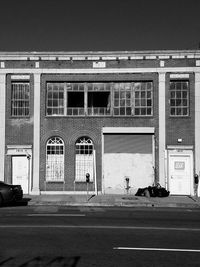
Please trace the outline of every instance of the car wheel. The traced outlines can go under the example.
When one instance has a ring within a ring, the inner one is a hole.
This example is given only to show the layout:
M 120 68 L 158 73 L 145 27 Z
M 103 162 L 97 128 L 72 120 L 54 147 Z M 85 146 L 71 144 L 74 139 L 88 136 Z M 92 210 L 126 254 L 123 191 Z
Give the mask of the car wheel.
M 0 195 L 0 206 L 4 205 L 3 204 L 3 198 L 1 194 Z

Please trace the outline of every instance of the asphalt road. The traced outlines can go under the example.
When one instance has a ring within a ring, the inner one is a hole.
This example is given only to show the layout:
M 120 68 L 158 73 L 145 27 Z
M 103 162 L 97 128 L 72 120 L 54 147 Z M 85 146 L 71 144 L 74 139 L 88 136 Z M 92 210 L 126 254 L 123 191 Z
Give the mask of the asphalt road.
M 0 209 L 0 266 L 74 266 L 78 267 L 87 266 L 121 266 L 188 266 L 200 266 L 200 210 L 178 209 L 173 208 L 169 209 L 149 208 L 123 208 L 69 207 L 47 206 L 29 206 L 25 207 L 4 207 Z

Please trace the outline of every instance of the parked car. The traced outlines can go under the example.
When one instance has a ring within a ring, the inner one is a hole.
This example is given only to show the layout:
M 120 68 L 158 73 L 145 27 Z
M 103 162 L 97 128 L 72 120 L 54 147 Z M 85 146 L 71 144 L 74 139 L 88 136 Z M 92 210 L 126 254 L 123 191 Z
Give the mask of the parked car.
M 5 183 L 1 181 L 0 182 L 0 207 L 3 204 L 11 202 L 16 202 L 22 200 L 23 196 L 23 191 L 21 185 L 13 185 Z

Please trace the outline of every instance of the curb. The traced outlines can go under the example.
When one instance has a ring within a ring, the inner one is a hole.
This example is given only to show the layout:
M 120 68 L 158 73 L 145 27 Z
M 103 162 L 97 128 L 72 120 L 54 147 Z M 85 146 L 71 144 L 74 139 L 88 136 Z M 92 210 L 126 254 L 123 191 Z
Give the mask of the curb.
M 200 208 L 200 205 L 197 203 L 192 204 L 182 203 L 166 203 L 168 204 L 160 203 L 126 203 L 122 202 L 114 203 L 93 203 L 85 202 L 77 203 L 79 202 L 74 203 L 66 202 L 60 202 L 46 201 L 40 202 L 35 201 L 31 202 L 31 201 L 27 204 L 30 206 L 55 206 L 72 206 L 76 207 L 80 206 L 93 207 L 140 207 L 159 208 L 187 208 L 196 209 Z

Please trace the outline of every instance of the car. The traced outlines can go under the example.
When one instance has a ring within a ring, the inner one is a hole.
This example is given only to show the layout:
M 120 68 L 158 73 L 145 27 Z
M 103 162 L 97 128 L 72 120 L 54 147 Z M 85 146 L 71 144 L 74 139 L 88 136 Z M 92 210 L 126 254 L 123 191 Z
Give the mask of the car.
M 21 185 L 16 185 L 8 184 L 2 181 L 0 181 L 0 206 L 7 203 L 21 201 L 23 197 L 23 191 Z

